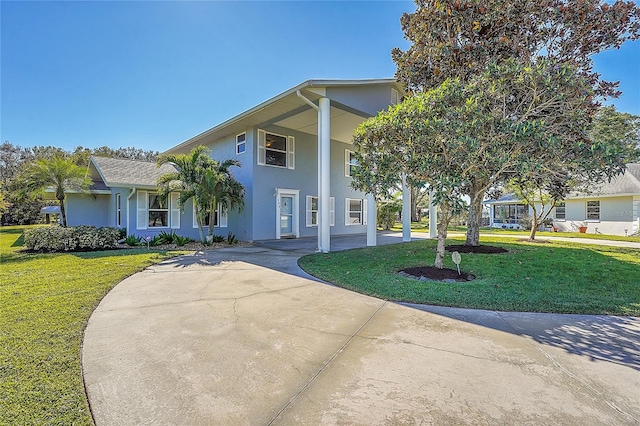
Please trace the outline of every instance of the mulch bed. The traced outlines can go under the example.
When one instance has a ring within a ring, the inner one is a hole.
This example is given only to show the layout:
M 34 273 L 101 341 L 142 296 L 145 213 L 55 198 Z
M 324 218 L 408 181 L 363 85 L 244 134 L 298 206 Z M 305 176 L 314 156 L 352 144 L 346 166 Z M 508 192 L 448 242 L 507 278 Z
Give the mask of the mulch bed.
M 456 282 L 466 282 L 474 279 L 476 277 L 463 271 L 459 274 L 457 270 L 445 268 L 440 269 L 432 266 L 423 266 L 421 267 L 417 267 L 407 268 L 399 271 L 400 274 L 406 277 L 418 279 L 422 281 L 433 281 Z
M 451 252 L 458 251 L 456 252 L 463 253 L 490 254 L 495 254 L 506 253 L 509 251 L 501 247 L 485 245 L 474 246 L 460 245 L 447 245 L 445 248 L 446 251 Z

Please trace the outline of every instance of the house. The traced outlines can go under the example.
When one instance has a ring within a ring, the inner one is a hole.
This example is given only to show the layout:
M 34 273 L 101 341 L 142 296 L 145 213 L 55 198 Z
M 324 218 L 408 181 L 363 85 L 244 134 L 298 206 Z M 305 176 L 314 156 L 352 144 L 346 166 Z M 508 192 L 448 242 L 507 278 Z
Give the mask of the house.
M 360 123 L 400 100 L 403 90 L 393 78 L 367 80 L 308 80 L 170 149 L 166 153 L 188 153 L 196 146 L 205 144 L 211 151 L 212 157 L 219 160 L 237 159 L 243 166 L 231 168 L 233 174 L 246 188 L 245 205 L 242 211 L 216 212 L 214 220 L 217 234 L 226 236 L 230 232 L 240 239 L 248 241 L 318 236 L 318 251 L 330 251 L 330 235 L 359 234 L 367 233 L 367 243 L 375 246 L 376 220 L 375 202 L 372 197 L 351 188 L 351 176 L 356 165 L 351 141 L 354 130 Z M 163 231 L 175 230 L 178 234 L 198 238 L 192 201 L 179 209 L 176 193 L 164 207 L 158 203 L 155 183 L 158 177 L 174 166 L 166 164 L 159 170 L 155 164 L 93 157 L 89 167 L 94 183 L 91 197 L 71 193 L 68 199 L 68 224 L 90 224 L 127 227 L 127 234 L 150 235 Z
M 550 213 L 549 218 L 553 219 L 553 226 L 564 232 L 577 231 L 580 226 L 587 226 L 587 233 L 599 233 L 611 235 L 629 235 L 638 233 L 640 229 L 640 163 L 627 164 L 626 172 L 610 181 L 597 186 L 587 193 L 572 193 Z M 490 226 L 500 228 L 522 228 L 522 218 L 531 215 L 533 211 L 512 194 L 508 194 L 498 199 L 484 202 L 490 209 Z

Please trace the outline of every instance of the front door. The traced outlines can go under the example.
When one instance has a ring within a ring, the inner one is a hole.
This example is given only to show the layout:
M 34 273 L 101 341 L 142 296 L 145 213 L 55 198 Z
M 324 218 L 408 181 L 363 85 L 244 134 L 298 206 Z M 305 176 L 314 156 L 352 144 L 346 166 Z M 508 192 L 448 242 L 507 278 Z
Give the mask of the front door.
M 299 190 L 295 189 L 276 188 L 276 238 L 299 238 Z
M 280 238 L 290 238 L 295 237 L 293 225 L 293 212 L 294 214 L 293 205 L 294 197 L 290 195 L 281 195 L 280 200 Z

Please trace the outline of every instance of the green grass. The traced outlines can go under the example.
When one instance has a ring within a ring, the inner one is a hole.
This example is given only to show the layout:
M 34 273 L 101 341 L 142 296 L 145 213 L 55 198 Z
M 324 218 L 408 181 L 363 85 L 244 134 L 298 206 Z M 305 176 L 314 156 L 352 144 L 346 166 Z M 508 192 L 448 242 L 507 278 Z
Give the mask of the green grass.
M 560 242 L 537 244 L 517 242 L 509 238 L 483 237 L 481 242 L 506 248 L 510 253 L 489 255 L 475 254 L 462 254 L 461 269 L 476 276 L 475 280 L 463 283 L 425 282 L 399 276 L 396 271 L 409 267 L 433 265 L 436 240 L 425 240 L 408 243 L 366 248 L 326 254 L 313 254 L 301 258 L 298 263 L 307 272 L 322 279 L 352 290 L 388 300 L 447 306 L 507 311 L 601 314 L 640 316 L 640 250 Z M 456 268 L 448 254 L 444 267 Z M 462 243 L 462 236 L 447 241 L 449 243 Z
M 83 388 L 81 368 L 81 344 L 85 327 L 92 312 L 109 290 L 126 277 L 152 264 L 181 253 L 143 250 L 128 250 L 59 254 L 29 254 L 19 252 L 23 245 L 22 227 L 1 227 L 0 232 L 0 393 L 0 424 L 93 424 Z
M 542 237 L 585 238 L 586 239 L 636 242 L 640 242 L 640 236 L 629 237 L 618 235 L 597 234 L 593 233 L 565 232 L 556 232 L 538 231 L 535 238 Z M 523 238 L 528 238 L 530 231 L 509 229 L 493 228 L 484 227 L 480 229 L 480 234 L 491 234 L 519 236 Z M 428 222 L 423 220 L 422 222 L 411 223 L 411 230 L 414 232 L 429 232 Z M 466 233 L 467 228 L 462 226 L 448 228 L 448 232 L 457 232 Z M 402 226 L 398 221 L 391 229 L 393 231 L 402 232 Z

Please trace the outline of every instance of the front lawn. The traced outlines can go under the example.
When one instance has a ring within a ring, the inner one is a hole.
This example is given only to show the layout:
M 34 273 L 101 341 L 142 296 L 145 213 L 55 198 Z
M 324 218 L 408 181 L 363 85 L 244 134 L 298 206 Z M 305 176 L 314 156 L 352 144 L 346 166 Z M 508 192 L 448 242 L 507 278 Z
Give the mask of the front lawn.
M 503 254 L 462 254 L 461 269 L 476 276 L 475 280 L 464 283 L 431 282 L 415 280 L 398 275 L 397 271 L 408 267 L 433 265 L 436 240 L 426 240 L 323 254 L 308 255 L 299 260 L 300 266 L 310 274 L 348 289 L 388 300 L 447 306 L 506 311 L 543 312 L 620 315 L 640 316 L 640 250 L 635 249 L 557 242 L 533 244 L 515 241 L 511 238 L 481 237 L 481 243 L 504 247 L 510 252 Z M 445 263 L 446 267 L 456 269 L 449 253 Z M 460 244 L 464 237 L 455 237 L 447 243 Z
M 81 363 L 81 344 L 85 327 L 92 312 L 109 290 L 126 277 L 164 259 L 180 254 L 179 252 L 132 250 L 53 254 L 33 254 L 21 253 L 23 227 L 1 227 L 0 232 L 0 393 L 0 424 L 92 424 L 82 380 Z

